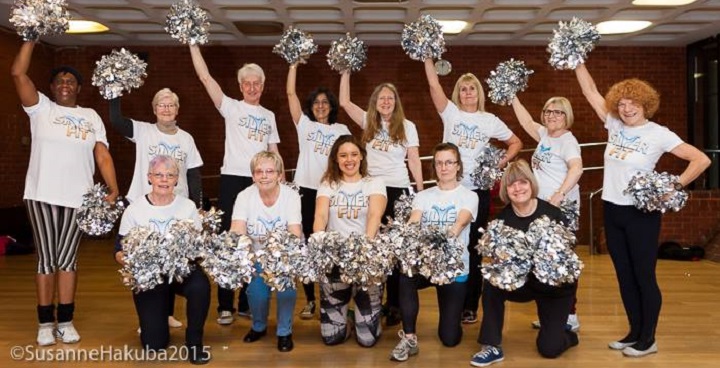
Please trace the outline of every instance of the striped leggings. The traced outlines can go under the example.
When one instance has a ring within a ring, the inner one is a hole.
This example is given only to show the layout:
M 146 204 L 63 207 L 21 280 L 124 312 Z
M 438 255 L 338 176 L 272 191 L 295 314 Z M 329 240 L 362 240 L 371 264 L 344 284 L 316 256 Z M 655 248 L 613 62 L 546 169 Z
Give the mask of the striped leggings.
M 76 223 L 76 209 L 26 199 L 25 202 L 32 228 L 38 256 L 37 274 L 51 274 L 59 271 L 71 272 L 76 270 L 78 248 L 82 234 Z
M 355 308 L 354 312 L 356 339 L 361 346 L 370 347 L 376 343 L 381 333 L 381 306 L 383 290 L 383 286 L 372 286 L 365 290 L 357 285 L 346 284 L 332 279 L 329 283 L 320 283 L 320 292 L 321 300 L 320 305 L 321 333 L 324 343 L 328 345 L 335 345 L 344 342 L 349 336 L 347 317 L 348 306 L 352 298 L 355 302 Z

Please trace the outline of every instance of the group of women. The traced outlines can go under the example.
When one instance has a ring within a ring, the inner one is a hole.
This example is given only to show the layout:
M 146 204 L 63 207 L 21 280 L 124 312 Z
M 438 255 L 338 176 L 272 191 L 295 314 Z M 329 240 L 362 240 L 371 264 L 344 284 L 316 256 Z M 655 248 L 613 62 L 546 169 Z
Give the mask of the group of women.
M 485 97 L 479 80 L 470 72 L 459 77 L 448 100 L 430 59 L 423 62 L 431 97 L 442 122 L 443 140 L 432 149 L 432 171 L 437 185 L 424 190 L 417 127 L 405 117 L 397 88 L 388 82 L 376 86 L 365 110 L 350 100 L 350 72 L 342 73 L 338 98 L 327 88 L 316 88 L 302 104 L 296 93 L 297 63 L 289 66 L 286 89 L 289 109 L 298 134 L 299 152 L 294 180 L 300 187 L 299 194 L 282 184 L 286 172 L 278 150 L 279 136 L 274 114 L 260 104 L 266 76 L 260 66 L 246 63 L 237 74 L 242 100 L 227 97 L 209 71 L 197 44 L 189 50 L 195 71 L 225 122 L 225 150 L 220 181 L 219 208 L 224 211 L 221 229 L 250 236 L 254 248 L 262 247 L 267 233 L 281 228 L 305 239 L 320 231 L 336 231 L 345 236 L 355 232 L 374 238 L 403 193 L 408 195 L 412 177 L 416 190 L 409 221 L 439 226 L 463 242 L 463 273 L 446 285 L 433 285 L 421 275 L 406 276 L 397 267 L 385 285 L 365 288 L 343 282 L 336 267 L 320 285 L 320 333 L 325 344 L 341 344 L 354 334 L 360 346 L 373 347 L 382 333 L 381 316 L 385 314 L 387 327 L 402 321 L 398 343 L 389 356 L 400 362 L 419 353 L 416 323 L 419 310 L 418 289 L 436 286 L 439 311 L 438 335 L 443 345 L 450 347 L 461 343 L 463 323 L 475 323 L 482 294 L 481 349 L 470 362 L 481 367 L 504 360 L 501 344 L 505 300 L 538 303 L 539 330 L 537 346 L 541 356 L 556 357 L 578 343 L 574 310 L 577 283 L 549 287 L 530 276 L 525 286 L 511 292 L 499 289 L 481 279 L 477 250 L 478 229 L 488 223 L 490 192 L 476 187 L 469 176 L 477 166 L 475 158 L 492 139 L 503 142 L 508 150 L 498 165 L 506 170 L 500 184 L 500 197 L 507 205 L 498 216 L 506 225 L 525 231 L 532 220 L 544 215 L 562 222 L 558 206 L 564 199 L 579 200 L 578 181 L 582 173 L 580 147 L 570 131 L 574 119 L 570 102 L 561 96 L 548 99 L 536 123 L 517 97 L 511 103 L 522 128 L 539 143 L 529 163 L 514 159 L 523 146 L 520 140 L 500 119 L 484 110 Z M 35 42 L 25 42 L 15 60 L 11 72 L 22 104 L 30 117 L 32 148 L 24 196 L 38 245 L 38 345 L 79 342 L 80 337 L 73 325 L 76 257 L 80 234 L 74 220 L 84 190 L 91 186 L 95 162 L 110 190 L 107 200 L 113 202 L 119 191 L 103 125 L 95 111 L 77 106 L 76 99 L 83 79 L 72 67 L 53 71 L 51 86 L 54 102 L 38 92 L 27 74 Z M 709 164 L 707 157 L 666 128 L 649 121 L 658 107 L 657 93 L 648 83 L 633 79 L 615 84 L 603 98 L 583 64 L 575 70 L 582 90 L 608 131 L 603 195 L 607 238 L 630 328 L 626 336 L 608 345 L 628 356 L 641 356 L 656 352 L 655 332 L 662 298 L 654 276 L 661 214 L 641 212 L 622 191 L 635 171 L 650 171 L 664 151 L 690 162 L 680 177 L 681 186 L 691 183 Z M 192 219 L 196 224 L 202 193 L 199 169 L 203 164 L 192 137 L 177 125 L 179 98 L 171 90 L 161 89 L 151 103 L 158 121 L 154 124 L 123 118 L 119 99 L 109 101 L 112 127 L 136 144 L 136 164 L 128 199 L 131 203 L 121 221 L 119 240 L 135 226 L 149 226 L 162 233 L 173 220 Z M 201 344 L 210 301 L 210 284 L 202 272 L 197 271 L 181 282 L 173 282 L 133 295 L 140 322 L 142 346 L 155 350 L 168 346 L 169 326 L 181 325 L 172 316 L 174 294 L 188 298 L 186 341 L 192 363 L 203 364 L 211 359 Z M 244 341 L 250 344 L 266 335 L 271 288 L 258 275 L 242 290 L 235 310 L 233 290 L 218 289 L 218 324 L 232 324 L 235 311 L 253 319 Z M 293 350 L 292 327 L 297 291 L 277 292 L 277 350 L 284 352 Z M 361 139 L 354 138 L 346 126 L 336 122 L 340 106 L 363 131 Z M 299 316 L 312 319 L 317 305 L 313 285 L 305 286 L 306 304 Z M 54 304 L 55 278 L 58 286 L 57 316 Z M 118 240 L 115 257 L 121 264 L 122 255 Z M 351 318 L 347 318 L 351 298 L 355 303 Z M 387 301 L 383 309 L 383 289 L 387 289 Z

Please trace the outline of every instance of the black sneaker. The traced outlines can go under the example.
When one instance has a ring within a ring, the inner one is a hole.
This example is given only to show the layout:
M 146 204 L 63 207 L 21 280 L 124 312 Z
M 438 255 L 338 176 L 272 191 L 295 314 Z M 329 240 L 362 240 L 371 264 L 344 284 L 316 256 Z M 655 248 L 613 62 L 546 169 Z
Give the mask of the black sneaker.
M 465 310 L 462 314 L 461 321 L 464 324 L 473 324 L 477 322 L 477 313 L 469 310 Z
M 203 365 L 208 363 L 211 359 L 211 355 L 207 347 L 201 346 L 192 346 L 188 348 L 188 360 L 191 364 L 196 365 Z

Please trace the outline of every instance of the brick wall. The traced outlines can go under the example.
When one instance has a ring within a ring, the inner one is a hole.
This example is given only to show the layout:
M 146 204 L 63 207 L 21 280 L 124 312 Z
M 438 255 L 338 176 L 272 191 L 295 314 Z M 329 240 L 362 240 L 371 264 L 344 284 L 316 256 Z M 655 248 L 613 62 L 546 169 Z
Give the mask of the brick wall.
M 224 135 L 223 121 L 195 75 L 187 47 L 130 47 L 130 51 L 147 55 L 148 75 L 144 86 L 123 98 L 123 108 L 126 116 L 141 120 L 154 121 L 150 102 L 155 91 L 168 86 L 179 94 L 181 104 L 178 121 L 181 127 L 193 135 L 204 160 L 203 175 L 208 176 L 217 175 L 222 162 Z M 537 115 L 546 99 L 552 96 L 565 96 L 573 102 L 576 119 L 573 131 L 581 143 L 606 141 L 606 131 L 583 98 L 572 71 L 555 71 L 548 65 L 545 47 L 453 47 L 443 56 L 453 63 L 453 72 L 440 80 L 449 96 L 455 81 L 462 73 L 473 72 L 483 81 L 498 63 L 512 57 L 522 60 L 535 72 L 531 77 L 528 90 L 519 95 L 533 115 Z M 686 119 L 685 48 L 600 47 L 591 54 L 588 66 L 600 90 L 605 91 L 613 83 L 625 78 L 636 77 L 650 81 L 662 94 L 662 103 L 655 120 L 669 127 L 683 138 L 687 137 Z M 370 47 L 368 54 L 368 65 L 352 77 L 352 100 L 364 108 L 374 85 L 388 80 L 398 87 L 407 117 L 417 124 L 421 145 L 421 155 L 427 155 L 442 136 L 441 123 L 429 96 L 422 63 L 410 60 L 399 47 Z M 242 63 L 255 62 L 264 68 L 267 78 L 261 104 L 275 112 L 281 139 L 280 150 L 289 168 L 295 167 L 297 152 L 297 136 L 288 111 L 285 93 L 286 63 L 268 47 L 239 47 L 209 46 L 202 49 L 211 72 L 226 94 L 235 98 L 241 98 L 235 74 Z M 17 108 L 18 102 L 11 88 L 5 88 L 0 106 L 0 112 L 11 111 L 20 124 L 14 124 L 14 129 L 5 129 L 5 151 L 0 162 L 5 175 L 0 179 L 0 207 L 21 205 L 21 189 L 26 167 L 28 148 L 17 143 L 21 137 L 29 135 L 24 114 Z M 54 53 L 37 49 L 33 59 L 33 79 L 45 82 L 50 64 L 66 64 L 76 66 L 89 80 L 96 61 L 110 51 L 110 47 L 60 48 Z M 297 90 L 301 98 L 317 86 L 324 85 L 336 90 L 339 84 L 339 75 L 328 68 L 324 57 L 328 47 L 320 47 L 319 52 L 299 68 Z M 111 149 L 116 164 L 121 192 L 127 191 L 134 162 L 134 145 L 121 137 L 108 126 Z M 584 193 L 581 241 L 587 243 L 587 193 L 600 187 L 602 182 L 602 171 L 590 171 L 579 182 Z M 495 105 L 488 101 L 485 108 L 500 117 L 517 134 L 527 147 L 534 147 L 534 143 L 518 124 L 510 107 Z M 107 104 L 88 81 L 80 96 L 79 103 L 95 109 L 107 120 Z M 2 66 L 7 71 L 20 43 L 14 35 L 0 34 Z M 583 158 L 586 166 L 602 166 L 602 148 L 584 149 Z M 678 173 L 683 167 L 681 161 L 665 154 L 658 168 Z M 217 179 L 208 178 L 204 181 L 206 194 L 212 197 L 217 194 Z M 338 120 L 347 124 L 356 135 L 360 132 L 342 111 Z

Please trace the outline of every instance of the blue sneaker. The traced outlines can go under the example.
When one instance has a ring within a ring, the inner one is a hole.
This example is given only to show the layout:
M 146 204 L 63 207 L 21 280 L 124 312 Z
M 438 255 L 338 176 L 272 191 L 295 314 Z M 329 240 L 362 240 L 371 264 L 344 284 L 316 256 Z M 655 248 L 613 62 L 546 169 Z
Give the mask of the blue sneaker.
M 485 345 L 480 352 L 476 353 L 473 357 L 470 363 L 473 366 L 480 367 L 484 367 L 504 360 L 504 355 L 501 348 L 499 347 L 489 345 Z

